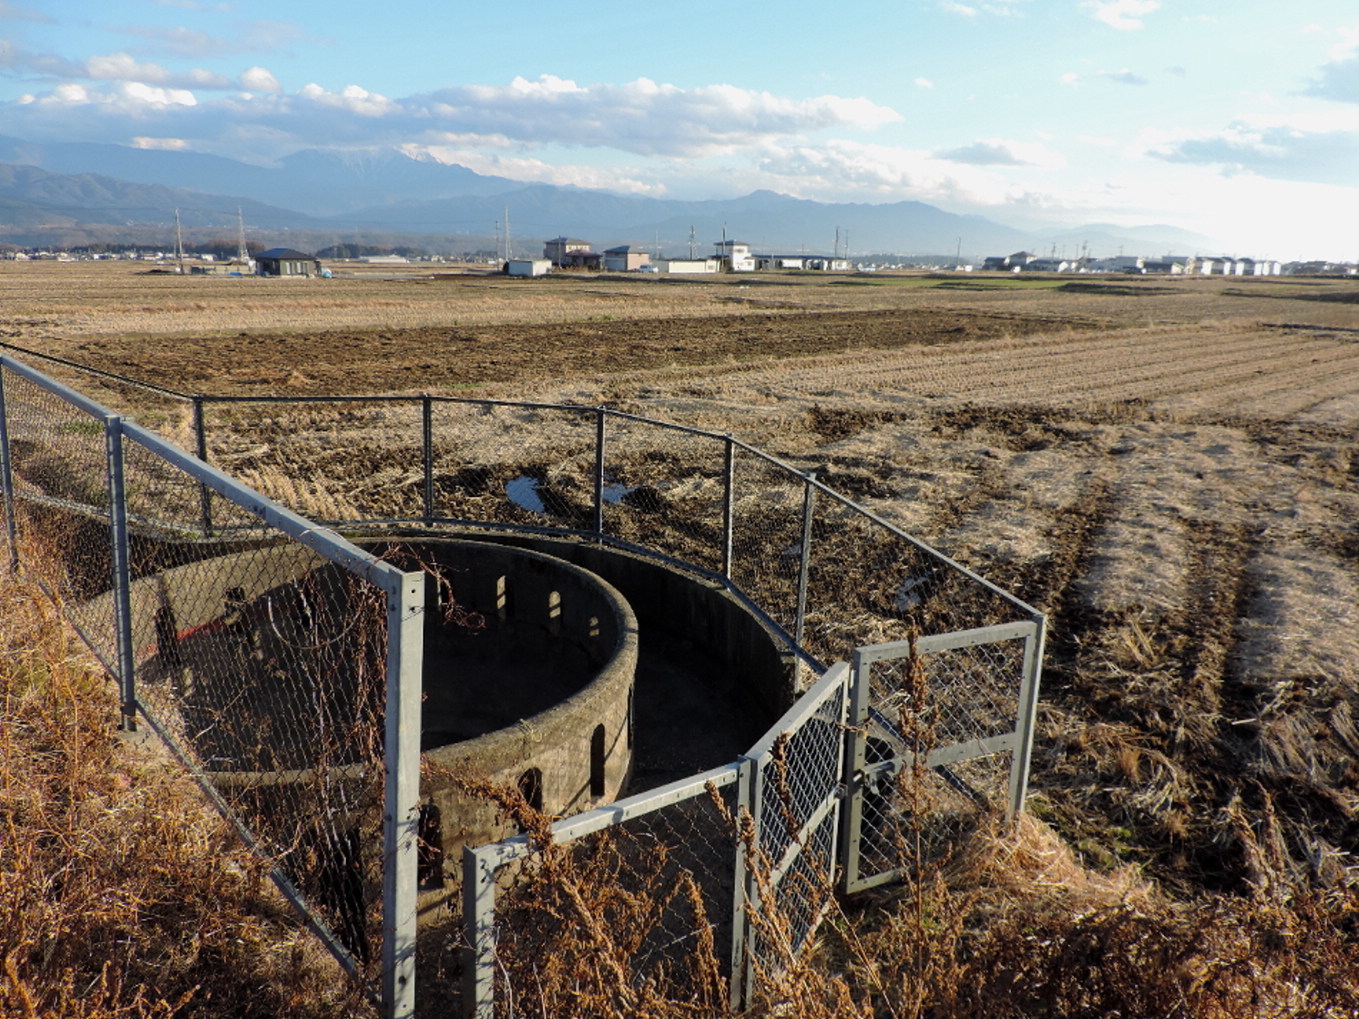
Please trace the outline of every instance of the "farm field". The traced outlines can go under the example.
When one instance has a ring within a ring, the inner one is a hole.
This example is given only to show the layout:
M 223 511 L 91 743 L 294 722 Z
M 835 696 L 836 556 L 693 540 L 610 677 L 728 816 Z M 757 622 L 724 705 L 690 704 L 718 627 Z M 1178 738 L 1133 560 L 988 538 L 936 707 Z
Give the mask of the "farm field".
M 524 281 L 484 275 L 416 272 L 285 281 L 139 275 L 124 263 L 0 263 L 0 340 L 191 393 L 274 395 L 425 393 L 594 404 L 728 433 L 818 472 L 823 481 L 1048 613 L 1049 632 L 1029 806 L 1094 870 L 1112 872 L 1130 864 L 1175 898 L 1323 892 L 1353 898 L 1359 870 L 1359 580 L 1359 281 L 1297 278 L 1008 277 L 923 275 L 722 277 L 691 281 L 586 277 Z

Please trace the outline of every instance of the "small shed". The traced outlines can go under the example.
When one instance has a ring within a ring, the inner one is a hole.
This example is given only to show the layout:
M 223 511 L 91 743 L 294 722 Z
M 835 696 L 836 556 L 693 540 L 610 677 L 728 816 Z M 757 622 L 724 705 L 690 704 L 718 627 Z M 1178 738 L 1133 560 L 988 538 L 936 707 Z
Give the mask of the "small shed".
M 295 276 L 310 277 L 319 274 L 320 268 L 318 260 L 313 256 L 289 248 L 273 248 L 255 256 L 257 274 L 265 276 Z
M 552 264 L 548 259 L 510 259 L 505 264 L 505 271 L 509 276 L 533 277 L 546 275 L 550 271 Z

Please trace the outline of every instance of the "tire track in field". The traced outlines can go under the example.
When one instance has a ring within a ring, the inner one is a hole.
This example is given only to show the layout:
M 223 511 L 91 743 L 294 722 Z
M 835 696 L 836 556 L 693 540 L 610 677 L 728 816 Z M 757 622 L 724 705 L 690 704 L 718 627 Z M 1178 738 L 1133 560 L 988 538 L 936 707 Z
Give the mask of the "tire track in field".
M 726 384 L 737 389 L 762 385 L 784 393 L 825 392 L 828 386 L 842 394 L 899 391 L 925 396 L 960 398 L 989 403 L 1012 401 L 1076 406 L 1137 400 L 1166 404 L 1167 411 L 1199 415 L 1226 406 L 1264 416 L 1346 396 L 1351 372 L 1359 372 L 1359 345 L 1323 340 L 1299 343 L 1297 337 L 1276 331 L 1265 333 L 1243 327 L 1224 333 L 1219 329 L 1128 331 L 1092 338 L 1088 334 L 1023 338 L 881 353 L 866 364 L 864 358 L 823 358 L 766 369 L 726 374 Z
M 1175 394 L 1206 392 L 1212 393 L 1222 386 L 1254 381 L 1264 367 L 1285 357 L 1295 357 L 1295 345 L 1277 341 L 1255 342 L 1243 349 L 1239 343 L 1227 344 L 1219 343 L 1207 350 L 1191 342 L 1160 344 L 1140 352 L 1135 359 L 1128 356 L 1126 337 L 1121 350 L 1114 348 L 1099 352 L 1106 355 L 1093 369 L 1088 356 L 1062 358 L 1045 366 L 1055 382 L 1041 388 L 1047 399 L 1054 402 L 1121 401 L 1135 398 L 1158 403 Z M 1314 365 L 1309 367 L 1313 377 L 1321 374 Z M 990 395 L 1002 397 L 1009 394 L 992 390 Z M 1026 380 L 1025 388 L 1032 390 L 1032 381 Z

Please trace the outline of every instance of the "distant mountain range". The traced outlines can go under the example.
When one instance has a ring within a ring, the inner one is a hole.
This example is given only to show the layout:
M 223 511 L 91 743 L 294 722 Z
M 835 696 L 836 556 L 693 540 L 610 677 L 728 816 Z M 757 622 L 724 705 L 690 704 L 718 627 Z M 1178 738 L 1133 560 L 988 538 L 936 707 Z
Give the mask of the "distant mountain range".
M 0 137 L 0 241 L 27 246 L 72 245 L 97 241 L 164 245 L 172 236 L 176 208 L 188 239 L 235 237 L 239 211 L 251 240 L 315 250 L 340 241 L 409 245 L 453 252 L 495 247 L 507 230 L 517 253 L 538 254 L 545 239 L 562 235 L 587 239 L 597 250 L 628 243 L 683 258 L 691 248 L 705 256 L 722 237 L 743 241 L 762 253 L 832 253 L 838 241 L 840 252 L 954 256 L 968 260 L 1025 249 L 1074 257 L 1085 244 L 1093 255 L 1211 252 L 1212 240 L 1167 226 L 1126 229 L 1103 224 L 1047 235 L 1018 230 L 982 217 L 955 215 L 923 203 L 843 204 L 812 202 L 762 190 L 728 200 L 680 201 L 636 197 L 605 191 L 517 182 L 387 149 L 356 152 L 302 151 L 269 168 L 197 153 L 85 143 L 40 143 Z

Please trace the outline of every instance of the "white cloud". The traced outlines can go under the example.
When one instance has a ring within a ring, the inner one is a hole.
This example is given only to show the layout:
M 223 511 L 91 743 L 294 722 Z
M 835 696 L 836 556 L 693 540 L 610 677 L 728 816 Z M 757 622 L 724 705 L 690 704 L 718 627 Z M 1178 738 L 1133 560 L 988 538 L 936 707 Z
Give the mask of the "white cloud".
M 1090 11 L 1095 19 L 1115 29 L 1127 31 L 1145 27 L 1141 17 L 1159 10 L 1161 6 L 1160 0 L 1083 0 L 1082 7 Z
M 902 120 L 896 111 L 865 99 L 834 96 L 792 99 L 724 84 L 682 88 L 641 78 L 627 83 L 582 85 L 546 74 L 535 80 L 516 78 L 507 86 L 476 85 L 450 88 L 402 101 L 407 115 L 420 120 L 426 130 L 507 134 L 527 142 L 613 148 L 638 154 L 694 157 L 726 151 L 764 139 L 795 136 L 830 128 L 871 130 Z
M 651 197 L 663 197 L 668 189 L 649 172 L 635 168 L 598 167 L 581 164 L 550 163 L 532 158 L 486 153 L 485 137 L 464 139 L 475 147 L 466 147 L 453 143 L 423 146 L 401 146 L 401 151 L 414 158 L 429 156 L 442 163 L 457 164 L 484 175 L 508 177 L 515 180 L 558 185 L 600 189 Z
M 1081 81 L 1079 74 L 1068 72 L 1059 77 L 1058 82 L 1065 86 L 1075 86 Z
M 243 88 L 253 92 L 259 92 L 282 93 L 282 88 L 276 77 L 264 67 L 255 66 L 247 69 L 240 75 L 240 83 Z
M 384 96 L 369 92 L 358 85 L 350 85 L 338 92 L 329 91 L 314 83 L 309 83 L 299 91 L 298 97 L 316 105 L 369 118 L 380 117 L 400 112 L 400 107 Z
M 132 105 L 156 107 L 179 106 L 197 106 L 197 100 L 193 92 L 183 89 L 162 88 L 138 82 L 128 82 L 121 87 L 121 96 Z
M 931 90 L 935 88 L 934 82 L 927 78 L 923 77 L 916 77 L 913 82 L 917 87 L 924 89 Z
M 189 143 L 186 139 L 174 138 L 158 138 L 142 136 L 132 138 L 132 147 L 147 150 L 174 151 L 183 151 L 189 149 Z
M 940 10 L 969 18 L 975 18 L 983 14 L 1002 17 L 1017 16 L 1021 13 L 1021 5 L 1029 0 L 987 0 L 974 4 L 966 4 L 952 0 L 940 0 L 939 4 Z

